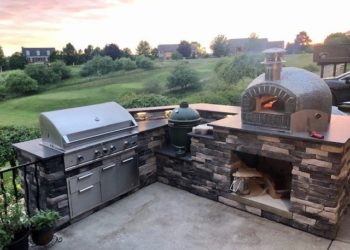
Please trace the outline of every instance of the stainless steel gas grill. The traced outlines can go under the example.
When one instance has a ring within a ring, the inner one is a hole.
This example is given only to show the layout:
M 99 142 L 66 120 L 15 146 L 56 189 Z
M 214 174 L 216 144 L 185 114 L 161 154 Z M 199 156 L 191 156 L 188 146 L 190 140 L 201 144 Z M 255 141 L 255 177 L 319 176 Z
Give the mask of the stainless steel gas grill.
M 137 123 L 126 109 L 114 102 L 100 104 L 42 113 L 39 119 L 42 137 L 42 143 L 46 146 L 64 152 L 65 169 L 70 170 L 113 155 L 119 154 L 123 151 L 136 147 L 137 141 Z
M 101 204 L 119 196 L 137 187 L 139 183 L 139 175 L 137 163 L 137 157 L 134 150 L 137 146 L 137 136 L 138 132 L 137 123 L 127 110 L 115 102 L 110 102 L 101 104 L 42 113 L 39 119 L 42 137 L 42 145 L 62 152 L 67 181 L 68 194 L 71 218 L 75 217 Z

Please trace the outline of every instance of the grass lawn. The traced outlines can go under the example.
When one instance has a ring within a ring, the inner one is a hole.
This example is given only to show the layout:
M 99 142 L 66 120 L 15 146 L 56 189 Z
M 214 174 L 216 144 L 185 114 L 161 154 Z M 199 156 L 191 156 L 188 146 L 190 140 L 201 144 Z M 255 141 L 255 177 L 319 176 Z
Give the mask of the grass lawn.
M 38 117 L 41 112 L 111 101 L 115 101 L 124 104 L 131 99 L 143 94 L 148 94 L 144 90 L 145 83 L 149 81 L 159 81 L 161 85 L 165 86 L 167 77 L 178 62 L 173 61 L 167 62 L 160 62 L 156 69 L 145 71 L 141 70 L 137 70 L 126 72 L 116 72 L 100 77 L 89 77 L 83 78 L 78 75 L 79 70 L 79 66 L 73 66 L 73 78 L 67 80 L 59 84 L 53 85 L 50 89 L 36 95 L 26 97 L 16 98 L 8 101 L 0 102 L 0 126 L 9 125 L 37 126 Z M 181 99 L 185 99 L 190 102 L 201 102 L 222 103 L 219 95 L 213 98 L 213 91 L 216 91 L 216 80 L 213 68 L 220 59 L 216 58 L 209 58 L 207 59 L 196 59 L 188 60 L 191 67 L 198 71 L 203 87 L 201 91 L 197 91 L 166 93 L 167 96 L 173 97 L 176 103 Z M 287 66 L 292 66 L 303 67 L 312 64 L 312 54 L 303 54 L 299 55 L 292 55 L 286 56 Z M 232 87 L 230 91 L 241 92 L 252 79 L 245 79 L 236 87 Z M 222 93 L 227 92 L 223 88 Z M 0 73 L 1 78 L 4 73 Z

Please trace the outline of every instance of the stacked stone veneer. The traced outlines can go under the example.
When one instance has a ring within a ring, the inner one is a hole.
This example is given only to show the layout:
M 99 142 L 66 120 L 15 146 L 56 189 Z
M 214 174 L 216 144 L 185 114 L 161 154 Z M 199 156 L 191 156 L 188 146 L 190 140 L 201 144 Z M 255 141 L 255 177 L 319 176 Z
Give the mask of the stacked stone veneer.
M 225 147 L 222 148 L 222 152 L 226 151 L 229 146 L 233 151 L 231 157 L 233 167 L 239 160 L 235 155 L 235 151 L 249 153 L 291 162 L 293 166 L 292 173 L 292 187 L 290 200 L 291 204 L 290 215 L 285 216 L 278 213 L 274 214 L 269 211 L 264 211 L 263 205 L 259 210 L 253 209 L 249 206 L 242 206 L 238 200 L 229 195 L 225 195 L 219 196 L 219 201 L 254 213 L 324 237 L 331 238 L 335 237 L 339 224 L 348 204 L 349 194 L 348 190 L 350 161 L 350 145 L 349 141 L 345 144 L 326 144 L 321 141 L 309 141 L 296 138 L 287 138 L 275 135 L 271 135 L 267 136 L 234 130 L 215 128 L 213 141 L 216 143 L 225 143 Z M 195 159 L 202 158 L 206 160 L 211 157 L 215 157 L 209 150 L 204 156 L 202 152 L 204 151 L 207 144 L 203 144 L 201 139 L 193 139 L 194 146 L 201 148 L 194 153 Z M 227 156 L 225 153 L 221 156 Z
M 17 150 L 17 157 L 20 164 L 25 164 L 23 163 L 38 161 L 38 179 L 40 190 L 39 204 L 41 209 L 52 209 L 58 211 L 60 215 L 60 218 L 57 224 L 57 228 L 61 228 L 68 225 L 71 220 L 69 211 L 68 192 L 66 179 L 70 177 L 100 166 L 98 162 L 95 164 L 89 164 L 88 166 L 79 168 L 68 172 L 64 172 L 64 167 L 63 156 L 61 155 L 48 159 L 39 160 L 35 155 L 19 150 Z M 136 151 L 132 150 L 127 153 L 131 155 L 137 153 L 138 157 L 140 180 L 140 184 L 139 189 L 156 181 L 156 161 L 154 151 L 162 146 L 165 140 L 165 128 L 158 128 L 140 133 L 138 139 L 139 139 L 138 144 L 139 146 Z M 37 195 L 36 184 L 36 180 L 34 177 L 34 165 L 32 165 L 27 168 L 27 177 L 29 192 L 25 195 L 29 195 L 29 202 L 30 212 L 33 213 L 37 209 L 36 200 Z M 98 209 L 106 205 L 101 205 Z M 21 174 L 23 178 L 23 172 Z
M 192 135 L 191 152 L 192 158 L 180 158 L 160 153 L 157 157 L 158 181 L 162 182 L 223 203 L 275 221 L 289 225 L 308 232 L 328 238 L 334 238 L 336 234 L 339 224 L 348 204 L 349 195 L 350 142 L 343 145 L 328 145 L 320 141 L 309 141 L 272 135 L 268 136 L 219 128 L 214 128 L 213 137 L 208 136 Z M 235 152 L 243 152 L 281 160 L 288 161 L 293 164 L 292 175 L 292 186 L 290 202 L 291 206 L 290 211 L 282 211 L 247 201 L 241 197 L 233 194 L 229 190 L 232 179 L 232 173 L 240 161 Z

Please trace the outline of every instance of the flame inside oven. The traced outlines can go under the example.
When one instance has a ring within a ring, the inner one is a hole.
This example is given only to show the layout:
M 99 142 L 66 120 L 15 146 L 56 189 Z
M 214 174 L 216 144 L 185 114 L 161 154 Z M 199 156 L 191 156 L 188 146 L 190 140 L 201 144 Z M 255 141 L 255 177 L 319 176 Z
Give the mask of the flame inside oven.
M 284 103 L 276 96 L 263 96 L 259 98 L 256 98 L 256 111 L 267 112 L 283 112 L 284 110 Z

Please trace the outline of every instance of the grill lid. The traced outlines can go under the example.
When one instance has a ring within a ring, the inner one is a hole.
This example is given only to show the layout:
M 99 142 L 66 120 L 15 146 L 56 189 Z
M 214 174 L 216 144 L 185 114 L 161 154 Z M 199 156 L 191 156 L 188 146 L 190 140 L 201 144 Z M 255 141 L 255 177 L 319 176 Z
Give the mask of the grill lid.
M 43 144 L 52 148 L 65 150 L 80 146 L 103 139 L 116 136 L 126 132 L 131 132 L 127 130 L 137 127 L 137 123 L 127 110 L 115 102 L 109 102 L 100 104 L 68 109 L 46 112 L 42 113 L 39 118 Z

